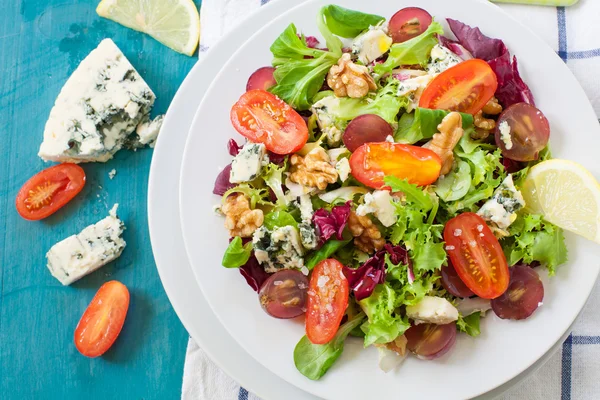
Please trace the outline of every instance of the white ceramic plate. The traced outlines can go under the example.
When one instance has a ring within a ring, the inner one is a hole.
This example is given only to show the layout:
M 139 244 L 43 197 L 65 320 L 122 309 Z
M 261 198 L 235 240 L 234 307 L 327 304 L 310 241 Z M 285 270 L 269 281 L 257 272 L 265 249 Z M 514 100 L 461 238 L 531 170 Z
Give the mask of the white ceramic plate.
M 570 262 L 550 281 L 545 280 L 546 296 L 543 307 L 525 322 L 502 321 L 493 317 L 486 319 L 481 337 L 474 340 L 462 335 L 451 355 L 433 362 L 409 359 L 401 369 L 387 376 L 376 368 L 376 352 L 371 349 L 363 350 L 358 341 L 349 341 L 343 356 L 320 382 L 310 382 L 296 371 L 292 359 L 293 348 L 303 332 L 302 325 L 291 321 L 283 322 L 269 318 L 260 308 L 255 293 L 248 289 L 237 273 L 218 267 L 227 242 L 227 235 L 219 218 L 213 215 L 211 207 L 218 199 L 209 195 L 217 171 L 230 161 L 225 149 L 226 140 L 236 135 L 228 119 L 230 107 L 243 92 L 247 78 L 255 69 L 270 62 L 269 45 L 291 21 L 303 32 L 313 34 L 317 32 L 314 22 L 318 9 L 326 1 L 312 1 L 296 7 L 259 31 L 235 53 L 214 81 L 198 111 L 188 139 L 181 175 L 181 217 L 186 246 L 195 275 L 215 313 L 232 336 L 261 364 L 293 384 L 319 396 L 330 398 L 357 398 L 398 394 L 424 397 L 469 398 L 489 391 L 516 376 L 545 354 L 565 333 L 583 306 L 598 275 L 598 247 L 582 239 L 568 236 Z M 600 144 L 599 128 L 591 107 L 575 79 L 551 49 L 529 31 L 492 5 L 478 1 L 455 1 L 450 4 L 429 0 L 418 3 L 437 17 L 453 17 L 473 25 L 485 25 L 484 31 L 489 35 L 502 38 L 519 58 L 524 77 L 536 96 L 539 106 L 551 121 L 553 132 L 551 143 L 556 157 L 576 159 L 598 175 L 593 152 Z M 409 2 L 395 2 L 373 1 L 368 8 L 360 0 L 347 0 L 337 2 L 347 7 L 389 16 Z

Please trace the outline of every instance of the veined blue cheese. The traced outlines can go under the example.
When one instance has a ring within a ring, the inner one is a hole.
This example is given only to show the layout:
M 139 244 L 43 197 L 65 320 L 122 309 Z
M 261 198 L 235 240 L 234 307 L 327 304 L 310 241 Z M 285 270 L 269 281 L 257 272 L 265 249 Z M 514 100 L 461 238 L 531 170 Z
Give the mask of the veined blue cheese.
M 147 145 L 151 147 L 154 147 L 158 134 L 159 135 L 164 119 L 164 115 L 160 115 L 153 119 L 154 120 L 147 119 L 143 121 L 137 126 L 136 131 L 137 137 L 135 141 L 136 145 L 135 147 L 142 147 Z
M 384 55 L 390 48 L 392 44 L 392 38 L 388 36 L 382 26 L 375 27 L 372 27 L 367 31 L 361 34 L 354 39 L 352 45 L 352 54 L 357 57 L 362 64 L 366 65 Z
M 335 96 L 328 96 L 313 104 L 311 111 L 317 116 L 317 123 L 322 132 L 326 135 L 328 146 L 335 146 L 340 143 L 346 124 L 341 122 L 332 114 L 332 110 L 334 110 L 340 106 L 340 100 Z
M 105 162 L 113 157 L 148 114 L 155 101 L 155 95 L 139 74 L 111 39 L 104 39 L 80 64 L 65 84 L 57 98 L 45 127 L 43 140 L 38 155 L 46 161 L 67 162 Z
M 251 181 L 258 177 L 263 166 L 263 160 L 266 155 L 266 148 L 264 144 L 247 142 L 236 156 L 232 162 L 231 168 L 230 179 L 231 183 L 239 183 Z
M 445 47 L 438 44 L 432 48 L 430 55 L 430 59 L 426 68 L 430 75 L 436 75 L 464 61 Z
M 372 213 L 376 216 L 385 227 L 389 227 L 395 223 L 397 219 L 396 210 L 392 203 L 393 199 L 389 192 L 385 190 L 377 190 L 372 193 L 365 194 L 364 199 L 364 204 L 358 206 L 356 212 L 357 215 L 362 216 Z
M 258 261 L 268 273 L 276 272 L 283 269 L 302 269 L 304 266 L 304 251 L 298 230 L 292 226 L 279 227 L 270 232 L 266 227 L 262 226 L 253 234 L 253 243 L 254 253 Z
M 484 204 L 477 213 L 485 220 L 491 222 L 503 232 L 514 222 L 517 217 L 517 211 L 525 206 L 525 201 L 520 191 L 514 186 L 513 178 L 510 173 L 495 191 L 491 199 Z
M 64 285 L 68 285 L 75 281 L 107 264 L 120 256 L 127 243 L 121 238 L 125 228 L 123 222 L 115 215 L 119 204 L 115 204 L 107 217 L 95 224 L 87 227 L 77 235 L 73 235 L 54 245 L 46 255 L 48 261 L 47 266 L 53 276 Z
M 410 102 L 409 106 L 407 108 L 407 112 L 411 112 L 414 108 L 418 107 L 419 101 L 422 94 L 428 84 L 435 78 L 431 75 L 422 75 L 417 77 L 404 80 L 400 81 L 397 92 L 397 97 L 407 97 Z

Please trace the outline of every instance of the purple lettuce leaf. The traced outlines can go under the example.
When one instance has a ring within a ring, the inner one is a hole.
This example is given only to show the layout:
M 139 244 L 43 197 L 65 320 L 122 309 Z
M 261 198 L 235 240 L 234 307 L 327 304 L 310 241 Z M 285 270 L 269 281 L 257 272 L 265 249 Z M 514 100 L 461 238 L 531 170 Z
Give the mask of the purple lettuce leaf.
M 438 39 L 441 45 L 445 47 L 462 59 L 465 60 L 473 59 L 473 55 L 464 47 L 461 44 L 442 35 L 438 35 Z
M 271 274 L 267 273 L 260 265 L 253 253 L 248 260 L 246 264 L 239 268 L 240 273 L 244 276 L 248 285 L 258 292 L 263 283 L 268 279 Z
M 229 164 L 219 173 L 216 179 L 214 184 L 213 193 L 220 196 L 224 195 L 226 191 L 236 186 L 236 184 L 230 182 L 231 163 Z
M 229 154 L 233 157 L 237 156 L 239 152 L 243 146 L 238 145 L 236 141 L 234 139 L 230 139 L 228 142 L 227 147 Z
M 345 227 L 346 226 L 351 209 L 351 201 L 349 201 L 343 205 L 333 207 L 331 212 L 323 208 L 316 211 L 313 215 L 313 223 L 316 227 L 319 238 L 319 243 L 322 245 L 335 234 L 338 241 L 339 240 L 344 240 L 342 234 Z
M 408 252 L 403 246 L 393 246 L 387 243 L 383 249 L 375 253 L 375 255 L 368 259 L 363 265 L 356 269 L 349 268 L 345 266 L 343 272 L 349 283 L 349 287 L 354 293 L 356 300 L 359 301 L 370 296 L 377 285 L 385 281 L 386 271 L 386 264 L 385 260 L 386 254 L 389 254 L 390 261 L 395 265 L 402 264 L 408 265 L 410 272 L 412 269 L 412 263 L 409 257 Z
M 519 171 L 525 168 L 526 164 L 506 157 L 503 157 L 501 160 L 502 163 L 506 172 L 509 173 L 514 173 Z
M 482 34 L 479 28 L 473 28 L 459 21 L 448 18 L 447 20 L 450 28 L 458 40 L 458 42 L 468 50 L 474 57 L 488 61 L 495 59 L 508 52 L 507 48 L 502 40 L 490 38 Z
M 495 94 L 501 104 L 506 108 L 513 104 L 523 102 L 535 105 L 533 94 L 526 83 L 522 79 L 518 70 L 517 58 L 513 57 L 511 62 L 510 54 L 507 52 L 499 57 L 490 61 L 489 64 L 496 74 L 498 82 L 498 88 Z
M 274 153 L 270 151 L 267 151 L 269 159 L 270 162 L 279 166 L 280 166 L 285 162 L 287 155 L 282 155 Z

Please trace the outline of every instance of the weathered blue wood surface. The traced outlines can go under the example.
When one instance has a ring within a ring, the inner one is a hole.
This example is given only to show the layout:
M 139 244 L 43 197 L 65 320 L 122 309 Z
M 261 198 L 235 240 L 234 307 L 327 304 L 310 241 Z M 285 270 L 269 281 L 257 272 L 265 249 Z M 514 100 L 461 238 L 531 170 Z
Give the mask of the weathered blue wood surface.
M 196 59 L 177 54 L 146 36 L 99 17 L 94 13 L 98 0 L 1 0 L 0 6 L 0 399 L 179 399 L 187 335 L 168 301 L 158 276 L 151 251 L 146 214 L 147 183 L 152 150 L 122 151 L 112 160 L 104 164 L 83 164 L 88 180 L 84 191 L 64 209 L 41 223 L 22 220 L 15 211 L 14 200 L 18 189 L 31 175 L 48 166 L 37 157 L 45 122 L 56 97 L 62 86 L 81 60 L 104 38 L 111 37 L 158 95 L 154 113 L 164 113 L 181 82 L 194 64 Z M 116 202 L 127 227 L 125 234 L 127 246 L 121 258 L 69 287 L 64 287 L 51 276 L 45 265 L 45 253 L 55 243 L 106 216 L 109 208 Z M 123 331 L 112 349 L 103 357 L 89 360 L 79 354 L 73 345 L 73 331 L 82 313 L 101 284 L 112 279 L 118 279 L 130 288 L 131 304 Z M 115 167 L 117 176 L 111 181 L 107 173 Z

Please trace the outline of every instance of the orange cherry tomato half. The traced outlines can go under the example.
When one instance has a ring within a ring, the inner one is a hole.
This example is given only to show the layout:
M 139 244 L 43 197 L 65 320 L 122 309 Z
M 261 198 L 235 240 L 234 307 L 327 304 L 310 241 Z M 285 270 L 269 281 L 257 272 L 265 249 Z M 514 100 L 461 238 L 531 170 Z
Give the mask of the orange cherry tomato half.
M 437 180 L 440 174 L 442 163 L 440 157 L 431 150 L 417 146 L 385 142 L 379 143 L 367 143 L 358 148 L 350 157 L 351 174 L 361 183 L 369 187 L 377 189 L 384 187 L 384 176 L 394 176 L 401 179 L 405 179 L 410 183 L 422 186 L 431 184 Z
M 334 259 L 327 259 L 322 261 L 313 269 L 310 281 L 308 295 L 306 317 L 306 334 L 309 340 L 315 344 L 324 344 L 329 342 L 336 334 L 347 307 L 349 296 L 349 284 L 343 273 L 343 265 L 338 261 Z
M 84 313 L 75 330 L 74 339 L 76 347 L 81 354 L 89 358 L 97 357 L 103 354 L 110 348 L 117 338 L 123 326 L 126 316 L 128 310 L 130 297 L 128 289 L 121 283 L 117 281 L 109 281 L 101 286 Z
M 75 164 L 66 163 L 53 166 L 41 171 L 28 180 L 22 187 L 17 195 L 16 202 L 16 207 L 18 212 L 24 219 L 31 220 L 39 220 L 47 217 L 54 213 L 75 197 L 83 188 L 85 184 L 86 178 L 84 170 L 79 166 Z
M 301 149 L 306 143 L 308 139 L 308 127 L 302 118 L 292 107 L 276 96 L 264 90 L 256 89 L 244 93 L 233 107 L 230 114 L 231 121 L 234 127 L 239 133 L 253 142 L 265 144 L 268 150 L 281 155 L 293 153 Z
M 488 101 L 493 97 L 498 85 L 496 75 L 487 62 L 479 59 L 470 59 L 450 68 L 438 75 L 424 90 L 419 102 L 419 107 L 431 109 L 439 109 L 474 114 L 481 110 Z
M 446 245 L 446 250 L 455 269 L 460 278 L 471 291 L 481 298 L 492 299 L 499 297 L 507 290 L 510 278 L 508 265 L 500 243 L 482 218 L 477 214 L 468 212 L 459 215 L 446 223 L 443 234 Z

